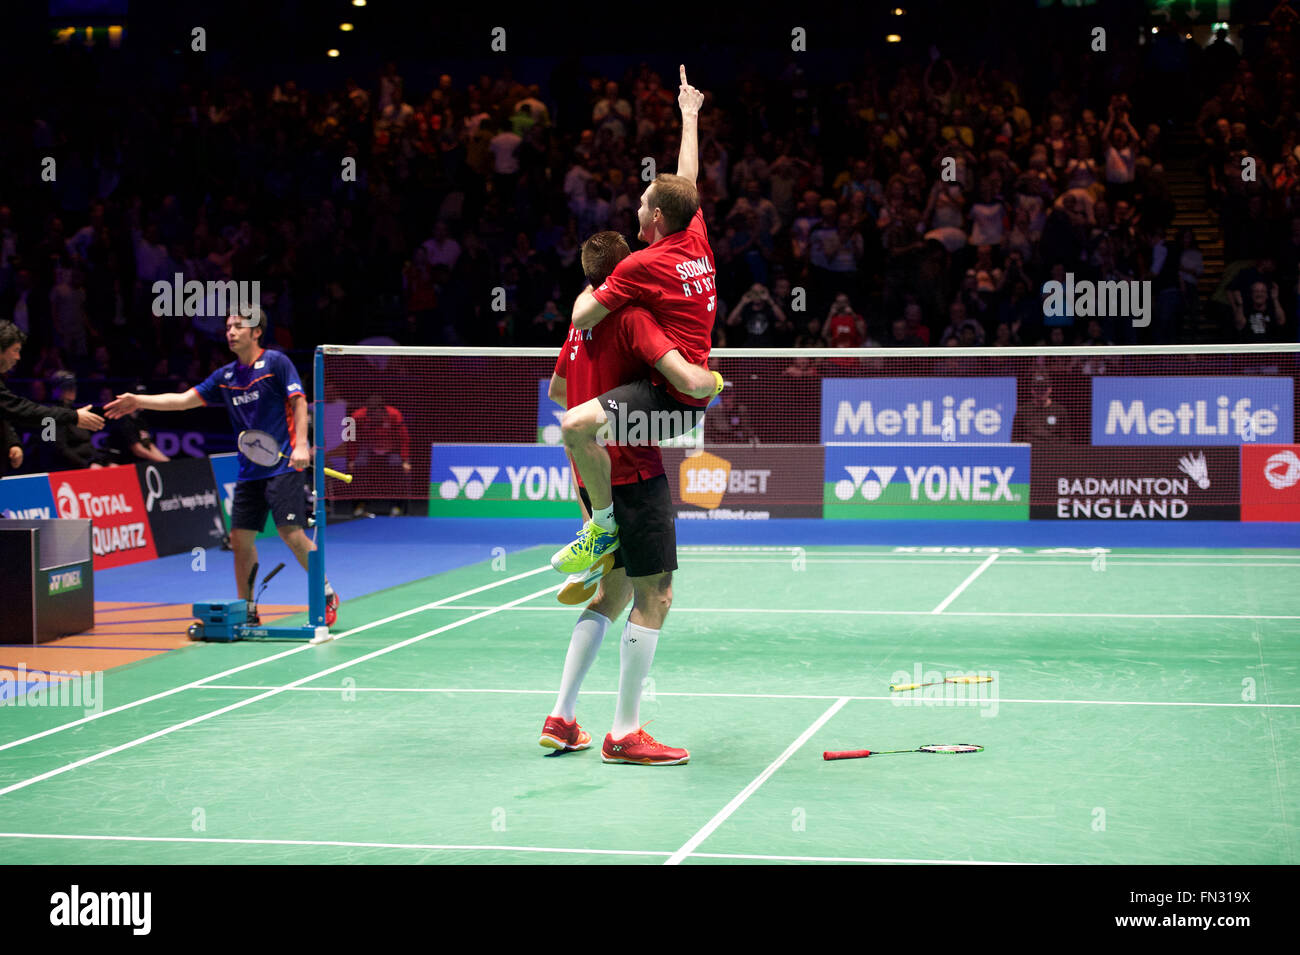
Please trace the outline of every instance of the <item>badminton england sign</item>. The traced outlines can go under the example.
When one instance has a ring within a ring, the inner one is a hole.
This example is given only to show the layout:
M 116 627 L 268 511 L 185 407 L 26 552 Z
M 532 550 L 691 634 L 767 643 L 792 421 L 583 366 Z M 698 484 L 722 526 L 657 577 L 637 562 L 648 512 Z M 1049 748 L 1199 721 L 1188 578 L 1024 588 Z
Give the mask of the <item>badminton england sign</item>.
M 575 503 L 580 499 L 570 477 L 568 458 L 562 446 L 530 445 L 433 445 L 431 449 L 429 517 L 574 517 L 578 513 Z
M 904 444 L 918 442 L 975 442 L 992 444 L 1010 442 L 1016 404 L 1016 379 L 1012 377 L 962 378 L 934 377 L 930 378 L 826 378 L 822 381 L 821 440 L 824 444 L 859 442 Z
M 1256 443 L 1286 443 L 1294 440 L 1293 380 L 1286 376 L 1260 376 L 1222 377 L 1093 377 L 1091 443 L 1095 445 L 1233 446 Z
M 1158 450 L 1133 448 L 1047 447 L 1035 449 L 1032 456 L 1031 518 L 1062 520 L 1237 520 L 1239 516 L 1239 465 L 1237 448 L 1200 447 L 1163 448 Z

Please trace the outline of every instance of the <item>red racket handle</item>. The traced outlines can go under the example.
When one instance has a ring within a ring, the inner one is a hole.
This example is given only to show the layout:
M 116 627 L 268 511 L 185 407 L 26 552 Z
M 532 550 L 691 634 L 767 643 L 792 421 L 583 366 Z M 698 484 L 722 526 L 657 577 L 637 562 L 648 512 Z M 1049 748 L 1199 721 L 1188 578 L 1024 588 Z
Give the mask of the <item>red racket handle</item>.
M 827 751 L 823 753 L 824 760 L 829 760 L 848 759 L 869 757 L 873 751 L 867 750 L 854 750 L 852 751 Z

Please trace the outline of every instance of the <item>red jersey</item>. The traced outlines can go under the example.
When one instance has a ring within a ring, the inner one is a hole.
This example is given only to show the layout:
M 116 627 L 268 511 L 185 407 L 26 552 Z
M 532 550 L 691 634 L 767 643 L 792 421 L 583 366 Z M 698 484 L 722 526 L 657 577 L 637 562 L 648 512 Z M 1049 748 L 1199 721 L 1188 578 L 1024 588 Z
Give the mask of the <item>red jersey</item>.
M 649 310 L 674 347 L 693 365 L 707 366 L 717 302 L 714 261 L 701 209 L 697 210 L 688 227 L 624 258 L 601 286 L 592 291 L 599 304 L 612 311 L 632 300 Z M 657 385 L 665 385 L 669 393 L 679 401 L 697 407 L 706 407 L 710 398 L 697 399 L 680 393 L 654 372 L 650 380 Z
M 636 306 L 623 306 L 610 314 L 592 329 L 582 330 L 572 327 L 555 365 L 555 375 L 566 380 L 566 401 L 571 408 L 597 397 L 620 385 L 644 379 L 657 361 L 675 347 L 654 321 L 649 312 Z M 657 446 L 606 444 L 611 462 L 611 483 L 616 485 L 633 483 L 665 473 L 660 452 Z M 574 474 L 580 486 L 582 482 L 575 469 Z

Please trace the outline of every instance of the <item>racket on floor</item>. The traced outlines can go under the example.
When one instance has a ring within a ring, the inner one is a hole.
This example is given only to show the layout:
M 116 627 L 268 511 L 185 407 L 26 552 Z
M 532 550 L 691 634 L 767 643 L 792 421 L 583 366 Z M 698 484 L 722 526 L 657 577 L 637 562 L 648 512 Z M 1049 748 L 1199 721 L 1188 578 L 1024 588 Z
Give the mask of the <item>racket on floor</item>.
M 275 466 L 281 458 L 289 457 L 280 451 L 278 442 L 267 432 L 250 429 L 241 432 L 238 437 L 238 447 L 240 452 L 255 464 L 267 467 Z M 328 476 L 350 484 L 354 476 L 326 467 L 323 472 Z
M 942 683 L 967 684 L 989 683 L 993 682 L 993 676 L 960 676 L 932 682 L 903 684 L 891 684 L 890 688 L 891 692 L 897 692 L 908 691 L 929 686 L 938 685 Z
M 864 758 L 873 756 L 916 752 L 954 754 L 979 752 L 983 750 L 983 746 L 971 744 L 932 744 L 909 750 L 887 751 L 856 750 L 848 751 L 827 751 L 823 753 L 824 760 L 830 760 Z

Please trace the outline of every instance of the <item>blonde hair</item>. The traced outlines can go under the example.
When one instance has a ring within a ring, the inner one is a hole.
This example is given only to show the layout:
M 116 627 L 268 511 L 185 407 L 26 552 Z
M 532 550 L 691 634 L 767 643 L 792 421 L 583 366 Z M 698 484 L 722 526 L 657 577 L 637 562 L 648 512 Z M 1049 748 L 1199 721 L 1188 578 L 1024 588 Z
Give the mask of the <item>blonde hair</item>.
M 695 185 L 683 177 L 672 174 L 661 174 L 656 177 L 651 186 L 647 202 L 652 211 L 656 206 L 662 213 L 667 235 L 686 229 L 700 205 L 699 194 Z

